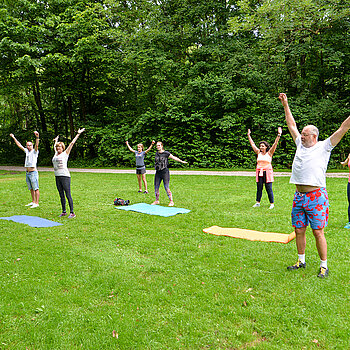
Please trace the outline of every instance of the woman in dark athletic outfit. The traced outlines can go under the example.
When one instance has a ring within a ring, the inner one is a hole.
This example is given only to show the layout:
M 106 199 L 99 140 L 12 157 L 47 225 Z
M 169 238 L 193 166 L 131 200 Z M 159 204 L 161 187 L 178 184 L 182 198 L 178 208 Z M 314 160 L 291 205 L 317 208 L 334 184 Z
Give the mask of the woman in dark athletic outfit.
M 155 205 L 159 204 L 159 189 L 161 181 L 163 180 L 164 187 L 167 193 L 168 197 L 170 201 L 168 206 L 174 206 L 172 195 L 169 186 L 170 179 L 170 175 L 168 167 L 168 158 L 169 158 L 182 163 L 188 163 L 185 161 L 183 161 L 177 157 L 173 156 L 170 152 L 164 150 L 162 142 L 157 142 L 156 147 L 157 147 L 157 151 L 155 155 L 155 170 L 156 170 L 154 182 L 156 200 L 151 205 Z

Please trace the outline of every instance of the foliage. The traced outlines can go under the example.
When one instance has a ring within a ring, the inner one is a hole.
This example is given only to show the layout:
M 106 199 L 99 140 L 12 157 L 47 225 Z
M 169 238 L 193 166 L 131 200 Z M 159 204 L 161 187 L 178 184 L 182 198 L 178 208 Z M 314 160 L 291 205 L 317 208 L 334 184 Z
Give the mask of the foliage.
M 69 143 L 78 127 L 87 127 L 86 136 L 77 144 L 72 159 L 100 166 L 129 166 L 133 163 L 124 141 L 149 143 L 152 139 L 162 140 L 169 150 L 195 167 L 254 167 L 254 156 L 249 148 L 246 132 L 250 127 L 255 138 L 273 140 L 278 126 L 285 125 L 283 111 L 277 98 L 279 91 L 287 92 L 298 125 L 315 124 L 320 128 L 321 135 L 328 136 L 337 129 L 348 114 L 349 106 L 349 9 L 343 1 L 253 1 L 243 0 L 235 2 L 211 0 L 204 2 L 196 0 L 132 1 L 93 1 L 49 0 L 37 2 L 21 1 L 3 1 L 0 6 L 0 150 L 4 162 L 19 162 L 11 156 L 9 132 L 20 135 L 37 130 L 42 134 L 41 163 L 50 163 L 52 138 L 58 134 Z M 290 167 L 295 147 L 286 130 L 273 160 L 277 166 Z M 346 140 L 333 151 L 335 162 L 349 151 Z

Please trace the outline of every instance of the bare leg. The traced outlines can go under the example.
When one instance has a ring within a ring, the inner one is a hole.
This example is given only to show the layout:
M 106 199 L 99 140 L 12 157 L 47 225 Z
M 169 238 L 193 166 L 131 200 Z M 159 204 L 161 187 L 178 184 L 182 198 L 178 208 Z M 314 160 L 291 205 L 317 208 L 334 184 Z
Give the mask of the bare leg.
M 139 191 L 142 191 L 141 174 L 137 174 L 138 183 L 139 187 Z
M 320 259 L 324 261 L 327 260 L 327 246 L 326 239 L 324 235 L 324 230 L 323 228 L 321 229 L 313 229 L 313 233 L 316 240 L 316 245 Z
M 295 228 L 296 238 L 296 243 L 298 254 L 305 254 L 306 244 L 306 230 L 307 226 L 300 228 Z
M 40 195 L 39 190 L 40 189 L 34 191 L 34 203 L 38 204 L 39 202 L 39 197 Z
M 142 178 L 144 185 L 146 193 L 147 192 L 148 192 L 147 186 L 146 175 L 147 174 L 142 174 Z
M 35 203 L 35 193 L 33 189 L 30 190 L 32 199 L 32 203 Z

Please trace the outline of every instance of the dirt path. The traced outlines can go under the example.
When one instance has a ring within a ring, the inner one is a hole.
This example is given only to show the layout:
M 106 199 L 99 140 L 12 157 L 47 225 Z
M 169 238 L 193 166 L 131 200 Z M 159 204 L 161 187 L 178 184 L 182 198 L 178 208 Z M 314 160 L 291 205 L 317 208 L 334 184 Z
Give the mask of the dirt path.
M 214 171 L 206 170 L 208 171 L 190 170 L 177 170 L 171 169 L 171 175 L 196 175 L 219 176 L 255 176 L 255 171 Z M 126 174 L 135 174 L 135 169 L 101 169 L 95 168 L 91 169 L 75 168 L 69 168 L 70 172 L 98 173 Z M 9 171 L 24 171 L 24 167 L 16 166 L 0 166 L 0 170 Z M 329 177 L 346 178 L 349 176 L 348 173 L 327 173 L 326 176 Z M 278 172 L 274 171 L 274 177 L 287 177 L 292 174 L 289 172 Z M 38 172 L 53 172 L 53 168 L 49 167 L 38 167 Z M 147 174 L 154 174 L 156 170 L 151 170 L 147 169 Z

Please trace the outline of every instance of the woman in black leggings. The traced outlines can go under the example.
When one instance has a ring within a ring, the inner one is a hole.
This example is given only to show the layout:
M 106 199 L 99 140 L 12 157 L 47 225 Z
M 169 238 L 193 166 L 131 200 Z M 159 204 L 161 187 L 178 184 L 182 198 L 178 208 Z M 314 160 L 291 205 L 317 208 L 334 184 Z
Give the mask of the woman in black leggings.
M 68 201 L 70 209 L 70 214 L 68 217 L 69 219 L 77 217 L 76 216 L 73 209 L 73 201 L 71 195 L 71 191 L 70 187 L 71 181 L 70 173 L 67 167 L 68 158 L 72 148 L 75 143 L 80 135 L 86 128 L 78 129 L 78 133 L 69 145 L 65 151 L 65 146 L 63 142 L 58 142 L 59 135 L 54 139 L 55 143 L 54 146 L 55 154 L 52 160 L 53 163 L 56 182 L 56 186 L 58 190 L 60 197 L 62 209 L 62 213 L 58 217 L 62 217 L 67 215 L 66 208 L 66 196 Z
M 274 143 L 271 147 L 266 141 L 260 141 L 258 149 L 251 137 L 251 132 L 248 128 L 248 139 L 254 152 L 257 154 L 257 158 L 256 179 L 257 186 L 256 203 L 252 206 L 255 208 L 260 207 L 260 203 L 262 195 L 263 186 L 265 183 L 265 188 L 267 192 L 270 203 L 269 209 L 274 209 L 274 197 L 272 188 L 272 184 L 274 180 L 273 175 L 273 169 L 271 163 L 273 155 L 277 147 L 280 137 L 282 134 L 282 128 L 278 126 L 278 133 Z
M 170 175 L 168 167 L 168 157 L 174 160 L 185 164 L 187 162 L 182 160 L 177 157 L 173 156 L 170 152 L 164 150 L 163 143 L 158 141 L 156 145 L 157 151 L 155 157 L 155 168 L 156 170 L 154 182 L 156 200 L 151 205 L 155 205 L 159 204 L 159 189 L 161 181 L 163 181 L 164 187 L 167 193 L 168 197 L 170 201 L 168 206 L 174 206 L 172 195 L 169 186 L 170 179 Z

